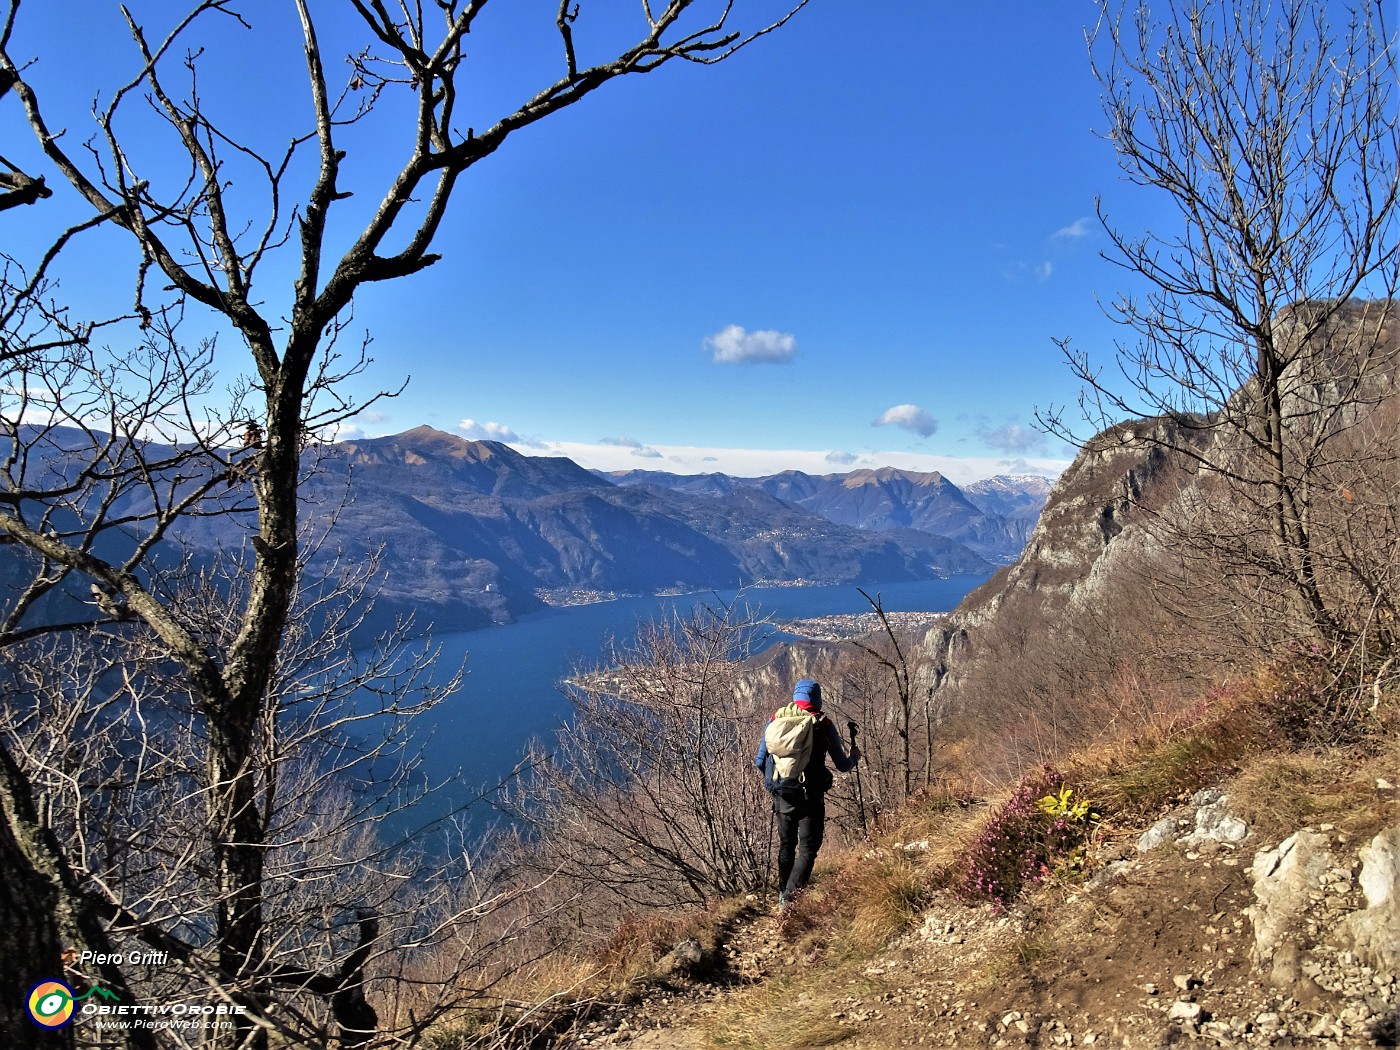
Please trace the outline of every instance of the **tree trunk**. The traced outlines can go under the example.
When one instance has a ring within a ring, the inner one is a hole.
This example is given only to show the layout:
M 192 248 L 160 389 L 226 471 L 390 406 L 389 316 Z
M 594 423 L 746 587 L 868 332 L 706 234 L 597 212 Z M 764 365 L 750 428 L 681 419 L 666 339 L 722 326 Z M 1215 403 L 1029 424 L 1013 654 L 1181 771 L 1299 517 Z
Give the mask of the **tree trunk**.
M 64 949 L 87 950 L 108 955 L 116 952 L 89 906 L 61 854 L 53 832 L 39 823 L 27 780 L 4 747 L 0 745 L 0 1045 L 16 1048 L 37 1045 L 67 1048 L 74 1046 L 72 1026 L 43 1033 L 28 1014 L 28 992 L 42 980 L 66 980 L 63 958 Z M 148 1031 L 115 1029 L 104 1033 L 104 1046 L 148 1050 L 155 1048 L 154 1038 Z M 112 965 L 90 968 L 101 974 L 102 983 L 117 992 L 122 1001 L 133 1001 L 119 970 Z
M 236 978 L 241 991 L 250 991 L 264 967 L 262 899 L 263 871 L 263 827 L 257 802 L 256 777 L 250 761 L 249 749 L 256 720 L 228 720 L 211 718 L 208 761 L 210 782 L 207 818 L 215 856 L 218 899 L 217 926 L 220 971 Z M 265 1034 L 253 1031 L 254 1024 L 248 1016 L 235 1017 L 234 1032 L 228 1034 L 227 1045 L 255 1048 L 266 1044 Z M 257 999 L 238 997 L 244 1005 L 254 1006 Z
M 52 877 L 52 863 L 44 864 L 46 845 L 43 829 L 38 826 L 26 783 L 6 751 L 0 750 L 0 861 L 0 1044 L 16 1047 L 28 1045 L 41 1035 L 28 1015 L 27 999 L 30 988 L 42 978 L 62 978 L 63 938 L 59 931 L 60 890 Z M 73 1047 L 71 1029 L 65 1029 L 42 1037 L 56 1047 Z

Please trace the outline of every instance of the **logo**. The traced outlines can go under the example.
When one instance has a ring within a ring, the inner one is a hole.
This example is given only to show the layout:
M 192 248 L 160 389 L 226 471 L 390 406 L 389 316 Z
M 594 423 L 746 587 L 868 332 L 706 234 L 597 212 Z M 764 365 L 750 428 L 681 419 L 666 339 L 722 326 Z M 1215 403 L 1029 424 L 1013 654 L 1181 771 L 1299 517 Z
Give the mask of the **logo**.
M 75 999 L 71 988 L 65 983 L 55 980 L 46 980 L 38 983 L 31 990 L 28 997 L 28 1010 L 32 1020 L 37 1024 L 45 1028 L 56 1029 L 62 1028 L 72 1023 Z
M 80 996 L 75 995 L 69 985 L 59 980 L 44 980 L 35 985 L 30 991 L 27 1002 L 30 1017 L 37 1024 L 48 1029 L 62 1029 L 73 1022 L 76 1004 L 96 994 L 106 1000 L 116 1000 L 118 995 L 97 985 Z

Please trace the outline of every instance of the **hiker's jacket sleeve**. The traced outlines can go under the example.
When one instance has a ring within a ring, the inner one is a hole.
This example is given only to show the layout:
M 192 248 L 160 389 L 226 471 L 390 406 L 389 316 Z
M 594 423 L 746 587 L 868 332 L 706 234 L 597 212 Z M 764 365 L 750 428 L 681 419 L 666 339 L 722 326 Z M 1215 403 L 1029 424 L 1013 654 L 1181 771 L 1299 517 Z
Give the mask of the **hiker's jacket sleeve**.
M 753 762 L 760 772 L 766 773 L 766 764 L 769 754 L 766 742 L 766 736 L 761 735 L 759 747 Z
M 856 766 L 856 761 L 849 756 L 844 748 L 839 731 L 833 722 L 824 718 L 821 723 L 824 725 L 827 750 L 836 768 L 843 773 L 851 771 Z

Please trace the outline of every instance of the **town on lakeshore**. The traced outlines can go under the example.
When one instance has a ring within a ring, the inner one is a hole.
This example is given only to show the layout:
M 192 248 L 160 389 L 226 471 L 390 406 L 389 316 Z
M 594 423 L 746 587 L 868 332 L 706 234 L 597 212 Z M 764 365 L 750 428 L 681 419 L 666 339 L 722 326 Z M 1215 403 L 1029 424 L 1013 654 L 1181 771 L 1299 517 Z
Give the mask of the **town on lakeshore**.
M 780 622 L 778 626 L 787 634 L 814 641 L 842 641 L 864 636 L 882 630 L 879 614 L 873 611 L 854 614 L 835 614 Z M 934 626 L 947 616 L 947 612 L 886 612 L 884 616 L 891 628 L 902 633 L 911 633 Z

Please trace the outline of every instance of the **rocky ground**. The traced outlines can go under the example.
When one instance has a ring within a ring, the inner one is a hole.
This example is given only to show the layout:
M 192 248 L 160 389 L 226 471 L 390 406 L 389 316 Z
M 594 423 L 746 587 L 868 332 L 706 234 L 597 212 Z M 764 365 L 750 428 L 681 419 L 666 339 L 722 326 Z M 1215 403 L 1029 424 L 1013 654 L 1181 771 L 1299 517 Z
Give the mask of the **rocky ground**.
M 695 943 L 679 945 L 662 967 L 672 973 L 633 1004 L 606 1009 L 573 1036 L 571 1045 L 694 1050 L 723 1046 L 779 1050 L 835 1045 L 857 1050 L 899 1047 L 1159 1047 L 1191 1043 L 1208 1046 L 1354 1048 L 1396 1045 L 1400 990 L 1394 964 L 1377 968 L 1364 960 L 1400 958 L 1400 882 L 1395 861 L 1400 839 L 1400 805 L 1388 803 L 1389 838 L 1353 835 L 1328 824 L 1306 829 L 1282 841 L 1267 839 L 1229 811 L 1229 797 L 1202 792 L 1147 828 L 1121 829 L 1103 844 L 1090 880 L 1039 889 L 1031 900 L 1003 913 L 936 898 L 916 927 L 873 953 L 844 953 L 803 931 L 801 908 L 779 917 L 753 901 L 709 960 Z

